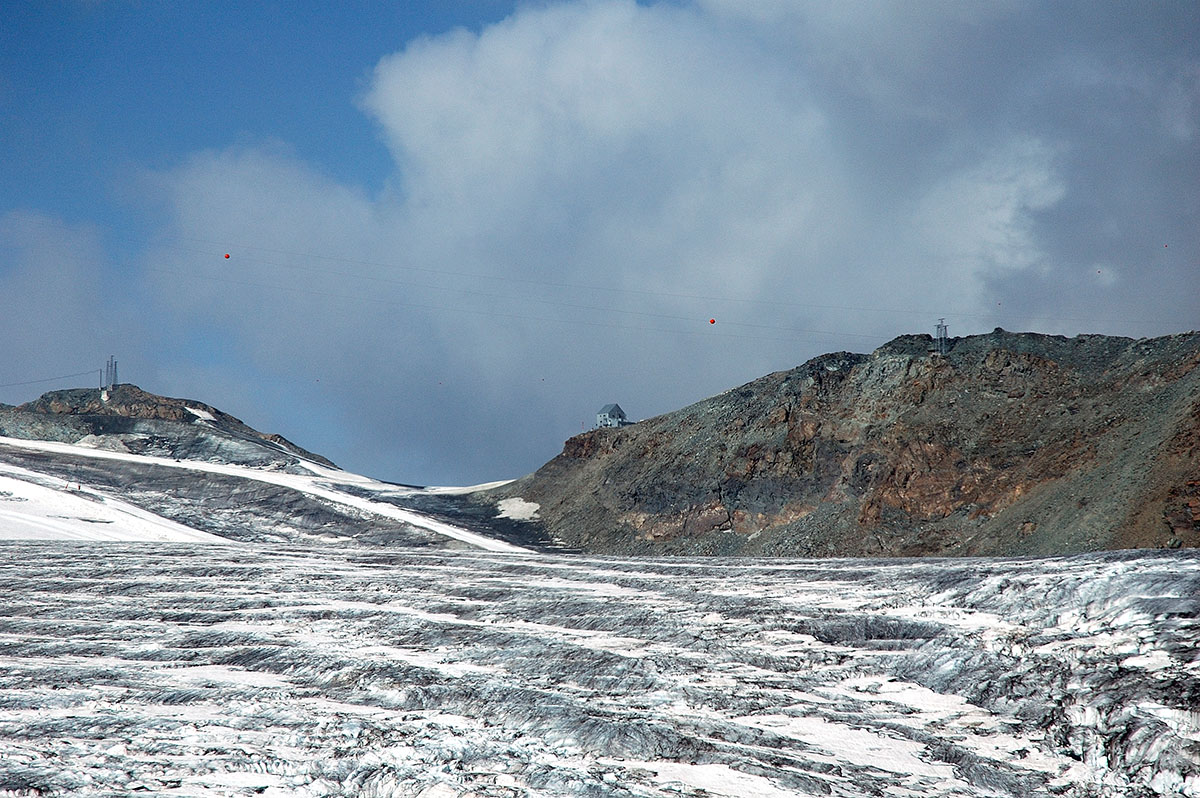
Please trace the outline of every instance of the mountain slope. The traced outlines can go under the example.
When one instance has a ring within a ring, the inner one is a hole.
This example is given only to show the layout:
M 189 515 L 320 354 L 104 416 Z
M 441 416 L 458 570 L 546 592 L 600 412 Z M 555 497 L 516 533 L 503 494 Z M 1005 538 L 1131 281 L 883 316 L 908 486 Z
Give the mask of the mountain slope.
M 111 497 L 107 497 L 88 487 L 0 462 L 0 540 L 145 541 L 219 543 L 228 541 L 215 535 L 190 528 Z
M 424 548 L 475 548 L 507 552 L 525 551 L 524 544 L 539 545 L 539 540 L 506 541 L 460 497 L 385 483 L 339 470 L 332 463 L 277 436 L 263 434 L 215 408 L 199 402 L 156 396 L 129 384 L 104 391 L 85 389 L 53 392 L 20 407 L 0 407 L 0 539 L 163 540 L 199 542 L 319 543 Z
M 1091 335 L 1069 338 L 998 330 L 990 334 L 952 339 L 946 356 L 930 354 L 930 336 L 900 336 L 869 355 L 838 353 L 819 357 L 793 370 L 773 374 L 677 411 L 624 428 L 592 430 L 567 440 L 562 453 L 533 474 L 490 492 L 491 501 L 518 498 L 539 505 L 537 522 L 563 543 L 595 552 L 803 556 L 1056 554 L 1117 548 L 1200 546 L 1200 332 L 1143 340 Z

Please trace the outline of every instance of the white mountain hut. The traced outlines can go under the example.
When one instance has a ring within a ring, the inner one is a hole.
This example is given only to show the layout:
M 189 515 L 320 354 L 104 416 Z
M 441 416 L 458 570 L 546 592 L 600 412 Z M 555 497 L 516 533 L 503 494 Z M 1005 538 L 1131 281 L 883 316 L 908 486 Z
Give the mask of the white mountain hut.
M 607 427 L 621 427 L 634 423 L 627 420 L 626 414 L 618 404 L 612 403 L 603 406 L 598 412 L 596 418 L 596 428 Z

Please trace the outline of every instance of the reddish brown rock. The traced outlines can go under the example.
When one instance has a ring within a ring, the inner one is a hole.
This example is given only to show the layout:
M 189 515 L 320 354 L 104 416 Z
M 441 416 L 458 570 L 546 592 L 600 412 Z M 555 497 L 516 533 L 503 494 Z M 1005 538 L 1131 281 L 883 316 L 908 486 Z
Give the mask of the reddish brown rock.
M 925 554 L 1049 554 L 1135 546 L 1200 545 L 1200 333 L 1139 340 L 1092 335 L 1067 337 L 998 332 L 952 340 L 946 357 L 929 354 L 930 336 L 903 336 L 868 355 L 841 353 L 823 356 L 790 371 L 773 374 L 672 413 L 619 429 L 591 431 L 567 440 L 562 454 L 537 472 L 495 491 L 494 497 L 519 496 L 542 505 L 542 521 L 561 541 L 596 552 L 635 553 L 834 555 Z

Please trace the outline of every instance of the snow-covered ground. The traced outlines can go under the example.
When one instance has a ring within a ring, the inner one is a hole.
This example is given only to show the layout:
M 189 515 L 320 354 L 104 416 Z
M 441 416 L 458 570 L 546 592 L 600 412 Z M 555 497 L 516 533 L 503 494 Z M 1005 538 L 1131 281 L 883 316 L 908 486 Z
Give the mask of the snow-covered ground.
M 0 446 L 23 450 L 173 469 L 198 474 L 218 474 L 282 487 L 363 513 L 408 524 L 487 551 L 525 554 L 525 549 L 424 515 L 389 503 L 375 500 L 361 494 L 375 492 L 395 492 L 395 487 L 369 478 L 307 461 L 300 462 L 311 474 L 297 474 L 237 465 L 149 456 L 65 443 L 0 437 Z M 14 507 L 0 506 L 0 514 L 9 510 L 7 535 L 0 523 L 0 538 L 106 539 L 89 528 L 89 520 L 80 516 L 73 500 L 65 494 L 60 497 L 63 509 L 54 508 L 54 496 L 39 494 L 48 503 L 45 513 L 58 516 L 59 524 L 47 524 L 38 504 L 24 504 Z M 127 526 L 119 540 L 221 540 L 158 517 L 161 526 L 154 527 L 154 515 L 143 511 L 140 519 L 147 523 Z M 10 467 L 0 475 L 12 480 L 26 479 L 31 476 L 49 484 L 66 480 L 36 474 L 28 469 Z M 102 504 L 106 501 L 98 492 L 90 491 L 91 498 Z M 178 536 L 190 531 L 196 536 L 189 538 Z M 110 497 L 106 500 L 115 507 L 119 502 Z M 164 537 L 169 527 L 175 537 Z M 357 493 L 347 493 L 346 488 L 356 489 Z M 18 487 L 26 493 L 31 489 Z
M 1039 560 L 825 561 L 644 560 L 463 551 L 427 553 L 361 548 L 57 542 L 0 542 L 0 795 L 123 796 L 693 796 L 1200 796 L 1200 663 L 1197 659 L 1200 553 L 1128 552 Z
M 98 492 L 84 485 L 0 462 L 0 540 L 174 541 L 179 542 L 228 542 L 223 538 L 184 526 Z

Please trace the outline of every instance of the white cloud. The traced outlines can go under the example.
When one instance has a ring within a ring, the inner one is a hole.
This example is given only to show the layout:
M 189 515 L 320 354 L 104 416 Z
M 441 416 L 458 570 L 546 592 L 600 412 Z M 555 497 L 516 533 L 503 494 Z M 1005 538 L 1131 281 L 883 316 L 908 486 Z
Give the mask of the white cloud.
M 696 282 L 708 287 L 736 280 L 740 290 L 753 292 L 765 279 L 779 235 L 814 235 L 813 207 L 830 207 L 838 182 L 836 161 L 819 112 L 803 95 L 785 64 L 762 58 L 753 42 L 726 39 L 710 22 L 688 10 L 621 3 L 595 3 L 526 10 L 477 36 L 463 32 L 417 44 L 381 62 L 364 104 L 382 124 L 402 174 L 407 216 L 441 243 L 502 272 L 587 275 L 600 272 L 626 286 L 678 290 Z M 482 239 L 487 249 L 462 252 L 463 242 Z
M 644 5 L 617 1 L 525 6 L 496 26 L 421 39 L 377 63 L 360 105 L 377 122 L 396 164 L 387 190 L 375 196 L 334 181 L 281 148 L 266 147 L 202 153 L 157 179 L 173 220 L 167 245 L 147 260 L 184 274 L 161 275 L 160 289 L 182 319 L 229 334 L 255 368 L 298 381 L 317 370 L 337 384 L 338 403 L 376 465 L 393 456 L 405 479 L 512 477 L 539 464 L 602 403 L 620 400 L 636 417 L 660 412 L 824 351 L 868 348 L 898 333 L 929 329 L 938 315 L 986 313 L 996 282 L 1047 270 L 1050 259 L 1038 221 L 1069 195 L 1056 139 L 1022 129 L 1020 118 L 995 131 L 955 122 L 953 95 L 971 85 L 954 32 L 978 30 L 1011 8 L 927 4 L 903 11 L 873 4 L 750 4 Z M 845 330 L 873 337 L 831 339 L 794 330 Z M 463 453 L 484 451 L 476 466 L 462 466 Z
M 1051 207 L 1064 197 L 1065 187 L 1053 167 L 1053 151 L 1038 140 L 1022 138 L 1007 143 L 979 161 L 944 176 L 918 202 L 912 222 L 918 245 L 928 255 L 929 269 L 968 287 L 980 279 L 999 273 L 1034 268 L 1045 264 L 1045 257 L 1033 230 L 1033 214 Z

